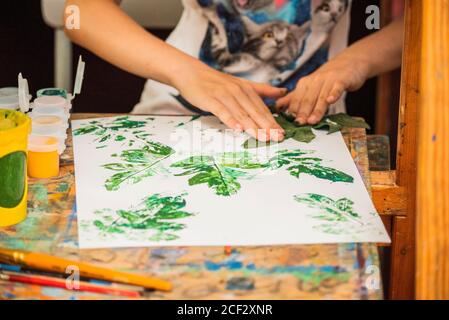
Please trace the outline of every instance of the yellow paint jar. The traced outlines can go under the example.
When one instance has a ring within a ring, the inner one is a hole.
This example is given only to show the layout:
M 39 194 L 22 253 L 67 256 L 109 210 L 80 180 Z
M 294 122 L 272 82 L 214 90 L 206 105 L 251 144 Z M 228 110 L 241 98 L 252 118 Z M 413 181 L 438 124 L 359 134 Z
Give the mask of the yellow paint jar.
M 26 172 L 27 164 L 27 144 L 28 138 L 31 128 L 31 122 L 29 117 L 22 113 L 17 111 L 0 109 L 0 227 L 8 226 L 16 224 L 22 221 L 26 218 L 27 208 L 27 189 L 28 189 Z
M 59 175 L 59 155 L 58 153 L 59 141 L 56 137 L 32 135 L 29 137 L 28 156 L 28 176 L 34 178 L 51 178 Z

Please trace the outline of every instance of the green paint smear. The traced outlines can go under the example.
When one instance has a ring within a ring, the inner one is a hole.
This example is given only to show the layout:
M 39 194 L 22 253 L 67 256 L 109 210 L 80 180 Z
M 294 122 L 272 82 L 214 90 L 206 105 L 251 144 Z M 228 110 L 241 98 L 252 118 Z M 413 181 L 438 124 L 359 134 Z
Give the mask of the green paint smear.
M 244 169 L 260 169 L 264 168 L 264 164 L 262 164 L 255 159 L 253 155 L 247 152 L 223 153 L 214 156 L 193 156 L 184 160 L 172 164 L 171 167 L 176 168 L 180 168 L 184 170 L 182 173 L 176 174 L 176 176 L 191 176 L 188 181 L 190 186 L 202 184 L 206 184 L 210 188 L 218 195 L 223 196 L 230 196 L 235 194 L 240 190 L 241 186 L 238 180 L 241 178 L 248 178 L 248 173 Z
M 22 151 L 18 151 L 16 152 L 10 153 L 0 158 L 0 207 L 7 208 L 14 208 L 22 201 L 25 192 L 26 172 L 26 153 Z
M 285 139 L 293 139 L 299 142 L 309 143 L 315 139 L 316 137 L 312 129 L 321 130 L 327 130 L 329 135 L 330 134 L 340 131 L 343 127 L 352 128 L 359 128 L 370 129 L 370 126 L 363 120 L 354 118 L 344 113 L 324 116 L 318 124 L 314 125 L 300 125 L 295 122 L 295 118 L 290 115 L 283 113 L 275 116 L 275 119 L 280 126 L 285 130 Z M 261 142 L 253 138 L 251 138 L 244 142 L 243 147 L 247 149 L 265 147 L 272 144 L 276 144 L 278 142 Z
M 119 155 L 115 154 L 111 156 L 120 158 L 120 162 L 109 163 L 102 166 L 103 168 L 115 172 L 111 177 L 107 179 L 104 185 L 108 191 L 117 191 L 124 183 L 135 184 L 140 182 L 144 179 L 155 175 L 164 171 L 164 168 L 161 162 L 171 156 L 175 151 L 171 148 L 161 143 L 148 141 L 146 145 L 140 149 L 123 150 Z
M 155 241 L 170 241 L 180 238 L 175 233 L 186 228 L 184 224 L 177 222 L 177 220 L 186 218 L 195 215 L 184 210 L 186 203 L 184 198 L 186 193 L 176 196 L 163 196 L 159 194 L 155 194 L 148 197 L 143 200 L 141 205 L 128 210 L 120 210 L 112 211 L 108 209 L 100 210 L 95 213 L 100 217 L 92 223 L 93 225 L 102 232 L 108 234 L 120 234 L 129 235 L 133 230 L 140 231 L 144 230 L 153 231 L 153 234 L 149 234 L 148 240 Z
M 340 223 L 351 222 L 363 227 L 364 224 L 359 213 L 355 212 L 353 208 L 354 202 L 347 198 L 345 198 L 334 200 L 326 196 L 318 194 L 309 193 L 308 194 L 297 195 L 293 198 L 298 202 L 305 205 L 310 208 L 317 210 L 310 216 L 315 219 L 325 223 L 315 226 L 315 229 L 328 234 L 339 235 L 345 233 L 347 228 Z

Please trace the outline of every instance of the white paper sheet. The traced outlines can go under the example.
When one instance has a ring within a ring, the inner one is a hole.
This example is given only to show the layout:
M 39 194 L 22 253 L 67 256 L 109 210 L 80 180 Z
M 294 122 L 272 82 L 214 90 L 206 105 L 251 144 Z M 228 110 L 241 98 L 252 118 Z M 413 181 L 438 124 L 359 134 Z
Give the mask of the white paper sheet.
M 214 117 L 202 117 L 198 119 L 182 116 L 131 116 L 127 117 L 94 119 L 72 121 L 76 184 L 76 198 L 80 248 L 138 247 L 145 246 L 272 245 L 361 242 L 391 242 L 340 133 L 328 135 L 323 131 L 313 131 L 318 137 L 309 144 L 296 142 L 292 139 L 264 148 L 246 150 L 241 146 L 248 136 L 225 131 L 225 127 Z M 202 162 L 185 162 L 189 157 L 203 155 Z M 282 154 L 290 163 L 275 161 L 277 154 Z M 241 159 L 244 152 L 252 160 L 246 162 Z M 228 151 L 226 159 L 219 155 Z M 218 187 L 214 188 L 214 182 L 218 181 Z M 332 177 L 337 172 L 337 178 Z

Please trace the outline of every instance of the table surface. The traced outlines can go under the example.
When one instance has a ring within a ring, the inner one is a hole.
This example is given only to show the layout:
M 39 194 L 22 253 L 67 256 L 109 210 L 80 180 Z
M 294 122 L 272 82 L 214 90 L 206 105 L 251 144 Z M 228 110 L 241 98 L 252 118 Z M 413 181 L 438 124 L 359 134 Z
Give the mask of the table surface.
M 383 299 L 377 246 L 372 244 L 306 245 L 257 247 L 233 247 L 231 253 L 225 253 L 224 247 L 160 247 L 125 249 L 79 250 L 77 244 L 77 225 L 75 205 L 75 191 L 72 142 L 69 134 L 68 147 L 61 158 L 60 176 L 51 179 L 29 180 L 28 217 L 23 223 L 7 228 L 0 228 L 0 247 L 20 249 L 47 253 L 119 270 L 156 276 L 173 282 L 174 291 L 168 293 L 156 291 L 147 292 L 144 298 L 157 299 Z M 0 299 L 117 299 L 118 297 L 0 281 Z M 370 191 L 369 168 L 365 129 L 344 129 L 343 135 L 366 186 Z M 71 117 L 75 119 L 107 116 L 103 114 L 75 114 Z

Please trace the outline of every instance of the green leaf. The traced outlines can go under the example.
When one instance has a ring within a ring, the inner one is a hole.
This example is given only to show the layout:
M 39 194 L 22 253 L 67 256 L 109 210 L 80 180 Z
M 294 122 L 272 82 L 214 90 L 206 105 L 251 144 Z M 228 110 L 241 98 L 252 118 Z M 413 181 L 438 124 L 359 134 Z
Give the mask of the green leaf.
M 334 122 L 343 127 L 354 128 L 359 128 L 370 129 L 370 127 L 363 119 L 357 118 L 352 117 L 347 114 L 343 113 L 338 113 L 340 114 L 329 115 L 324 118 L 331 120 L 330 121 Z
M 331 119 L 325 118 L 327 119 L 324 119 L 319 123 L 313 127 L 314 129 L 321 130 L 328 130 L 328 134 L 333 134 L 331 133 L 339 132 L 342 128 L 342 126 L 337 123 L 330 120 Z
M 314 140 L 316 136 L 315 135 L 312 130 L 312 127 L 308 126 L 303 126 L 305 127 L 300 127 L 296 129 L 294 134 L 292 138 L 297 141 L 300 142 L 309 143 L 313 140 Z
M 271 141 L 264 142 L 253 138 L 250 138 L 244 142 L 243 147 L 246 149 L 252 149 L 270 146 L 270 145 L 277 144 L 277 142 Z
M 283 113 L 275 116 L 275 119 L 280 126 L 285 130 L 285 139 L 293 138 L 295 140 L 299 142 L 309 143 L 315 139 L 316 137 L 312 129 L 323 130 L 327 130 L 329 135 L 330 134 L 340 131 L 343 127 L 354 128 L 361 128 L 370 129 L 370 126 L 362 119 L 355 118 L 343 113 L 325 116 L 319 123 L 313 126 L 309 125 L 300 125 L 295 122 L 295 118 L 287 114 Z M 259 142 L 252 138 L 244 142 L 243 147 L 246 149 L 265 147 L 271 144 L 267 143 Z

